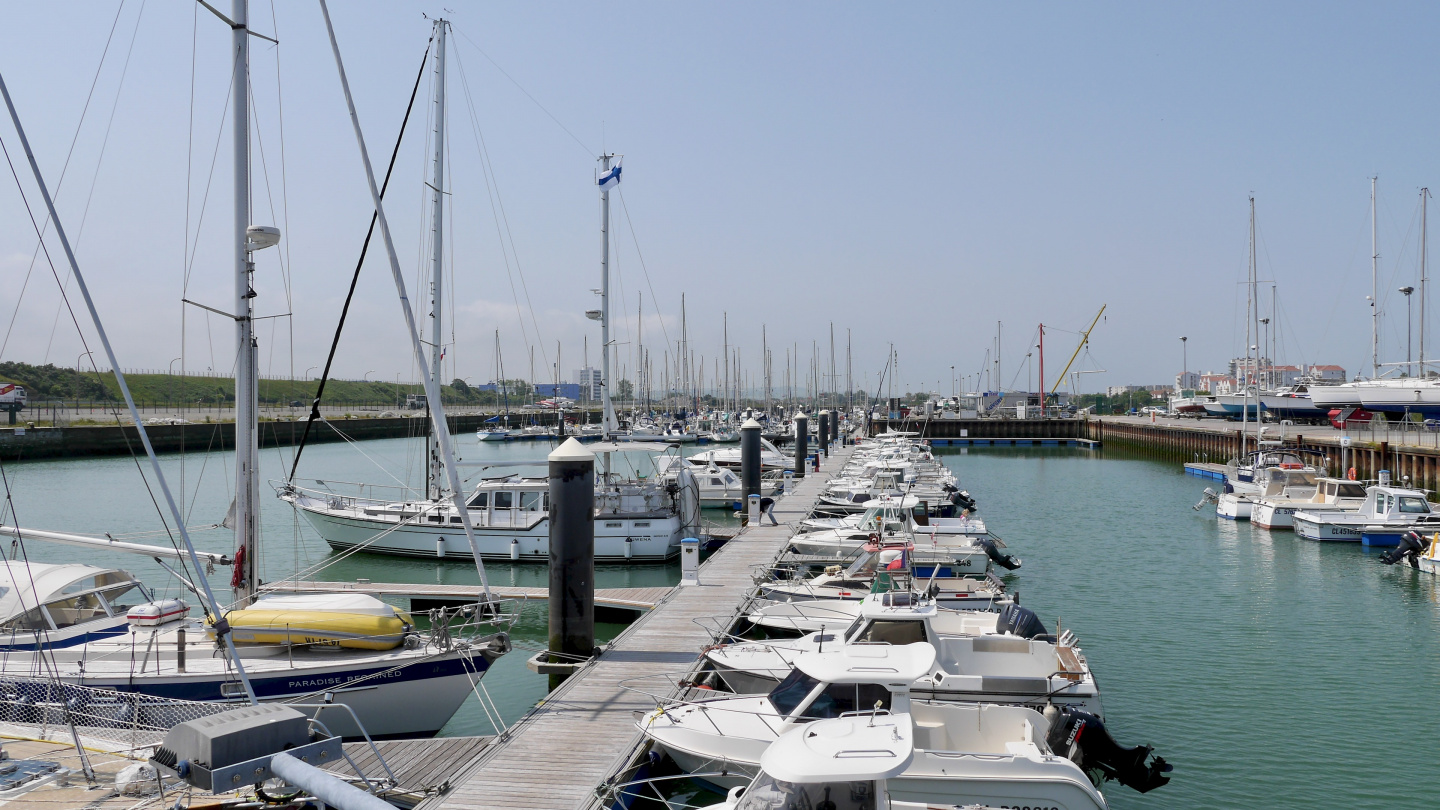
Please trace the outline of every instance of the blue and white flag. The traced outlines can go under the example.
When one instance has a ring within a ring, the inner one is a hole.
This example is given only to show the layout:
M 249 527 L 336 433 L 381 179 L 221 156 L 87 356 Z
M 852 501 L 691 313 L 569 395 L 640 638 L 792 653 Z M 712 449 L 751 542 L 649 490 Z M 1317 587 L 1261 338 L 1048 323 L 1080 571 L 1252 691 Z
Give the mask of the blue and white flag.
M 620 182 L 622 168 L 618 160 L 616 165 L 607 172 L 598 178 L 597 183 L 602 191 L 607 190 L 616 185 Z

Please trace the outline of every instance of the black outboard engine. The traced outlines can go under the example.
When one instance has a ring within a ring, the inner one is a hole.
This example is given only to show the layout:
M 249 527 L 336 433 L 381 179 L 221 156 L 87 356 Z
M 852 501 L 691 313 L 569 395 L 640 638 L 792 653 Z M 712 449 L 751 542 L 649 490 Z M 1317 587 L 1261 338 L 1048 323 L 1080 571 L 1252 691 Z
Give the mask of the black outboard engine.
M 950 496 L 950 500 L 951 504 L 965 511 L 976 511 L 977 508 L 975 500 L 969 495 L 967 491 L 962 490 L 954 493 Z
M 984 549 L 990 560 L 1009 570 L 1014 570 L 1021 567 L 1022 561 L 1017 557 L 1001 552 L 994 540 L 988 537 L 983 537 L 976 540 L 977 545 Z
M 1174 769 L 1162 757 L 1156 756 L 1147 764 L 1154 747 L 1143 745 L 1127 748 L 1119 745 L 1109 734 L 1102 720 L 1095 715 L 1072 707 L 1046 709 L 1046 714 L 1051 723 L 1046 742 L 1053 752 L 1069 759 L 1088 773 L 1098 788 L 1102 780 L 1113 779 L 1143 794 L 1166 784 L 1171 778 L 1165 775 Z
M 1412 567 L 1418 568 L 1417 557 L 1424 552 L 1426 545 L 1418 533 L 1411 531 L 1403 534 L 1396 548 L 1381 555 L 1380 560 L 1387 565 L 1392 565 L 1402 561 L 1406 562 Z
M 1045 640 L 1053 640 L 1043 623 L 1033 611 L 1012 603 L 1004 608 L 997 623 L 997 633 L 1007 633 L 1029 639 L 1041 638 Z

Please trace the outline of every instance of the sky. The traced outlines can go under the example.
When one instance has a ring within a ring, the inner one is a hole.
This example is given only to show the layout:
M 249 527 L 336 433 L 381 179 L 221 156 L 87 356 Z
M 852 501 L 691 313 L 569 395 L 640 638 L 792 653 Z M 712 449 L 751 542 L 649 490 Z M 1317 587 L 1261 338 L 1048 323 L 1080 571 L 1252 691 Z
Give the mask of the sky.
M 752 387 L 760 386 L 762 328 L 782 394 L 787 350 L 800 357 L 799 388 L 814 356 L 828 375 L 832 324 L 841 386 L 848 340 L 854 386 L 872 390 L 895 349 L 894 391 L 1038 386 L 1038 324 L 1045 324 L 1047 389 L 1103 304 L 1106 310 L 1066 381 L 1090 392 L 1108 385 L 1168 383 L 1180 369 L 1219 370 L 1244 351 L 1250 196 L 1255 200 L 1260 301 L 1278 362 L 1342 364 L 1352 376 L 1371 367 L 1371 177 L 1378 177 L 1379 362 L 1396 363 L 1419 350 L 1422 300 L 1396 291 L 1420 283 L 1420 188 L 1440 183 L 1435 156 L 1438 7 L 1417 3 L 995 4 L 961 3 L 467 3 L 333 2 L 331 11 L 370 157 L 383 173 L 437 14 L 452 21 L 447 72 L 446 379 L 493 380 L 497 329 L 506 376 L 552 380 L 558 345 L 561 378 L 599 357 L 599 326 L 585 317 L 601 281 L 597 154 L 623 154 L 623 180 L 612 200 L 612 285 L 617 365 L 633 377 L 639 344 L 649 350 L 656 378 L 683 331 L 711 389 L 726 337 Z M 0 5 L 0 66 L 123 368 L 232 371 L 234 326 L 181 298 L 226 311 L 233 307 L 229 28 L 202 7 L 177 0 Z M 261 374 L 311 376 L 323 365 L 373 208 L 318 4 L 255 2 L 251 27 L 281 44 L 251 38 L 253 222 L 282 228 L 282 246 L 257 254 L 256 303 L 259 322 Z M 0 180 L 0 359 L 74 366 L 96 344 L 52 232 L 41 252 L 24 201 L 43 223 L 44 208 L 7 119 L 0 133 L 20 178 Z M 332 373 L 343 378 L 418 380 L 386 251 L 378 236 L 370 247 Z M 400 150 L 386 206 L 401 271 L 421 319 L 429 313 L 427 153 L 433 148 L 433 59 Z

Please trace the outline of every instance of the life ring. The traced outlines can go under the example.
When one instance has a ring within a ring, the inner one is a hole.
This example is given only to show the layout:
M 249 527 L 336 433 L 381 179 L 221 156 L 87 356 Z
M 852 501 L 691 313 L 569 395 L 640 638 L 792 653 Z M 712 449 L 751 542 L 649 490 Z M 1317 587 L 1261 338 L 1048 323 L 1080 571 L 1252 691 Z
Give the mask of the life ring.
M 878 543 L 880 539 L 880 534 L 872 532 L 867 536 L 867 541 L 873 543 Z
M 1348 469 L 1347 474 L 1347 479 L 1353 481 L 1357 479 L 1356 469 L 1353 466 Z
M 1278 466 L 1283 469 L 1300 469 L 1304 466 L 1299 463 L 1283 463 Z

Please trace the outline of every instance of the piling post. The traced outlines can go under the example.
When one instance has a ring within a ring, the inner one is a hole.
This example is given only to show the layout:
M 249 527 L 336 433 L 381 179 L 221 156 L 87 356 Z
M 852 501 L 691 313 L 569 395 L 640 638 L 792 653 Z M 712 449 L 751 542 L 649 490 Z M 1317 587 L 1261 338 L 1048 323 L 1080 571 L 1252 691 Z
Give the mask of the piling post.
M 827 410 L 821 410 L 818 415 L 818 431 L 817 435 L 819 444 L 819 450 L 827 459 L 829 454 L 830 428 L 830 412 Z
M 741 503 L 748 506 L 750 496 L 761 494 L 761 426 L 755 419 L 749 418 L 741 425 Z
M 808 416 L 802 411 L 798 411 L 794 417 L 795 435 L 794 458 L 794 477 L 798 479 L 806 477 L 806 458 L 808 454 Z
M 591 657 L 595 654 L 594 613 L 594 507 L 595 455 L 572 437 L 562 444 L 548 456 L 550 510 L 549 515 L 549 647 L 552 663 L 574 663 Z M 553 690 L 568 676 L 563 674 L 550 674 L 550 685 Z

